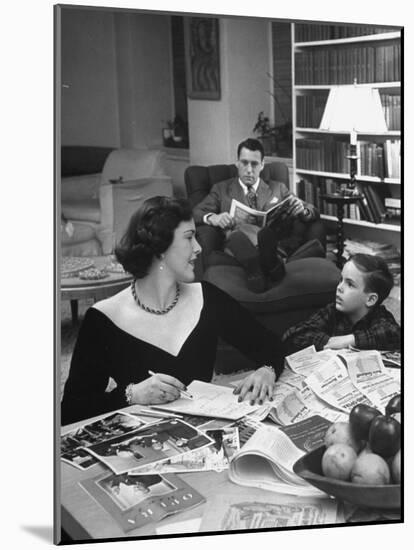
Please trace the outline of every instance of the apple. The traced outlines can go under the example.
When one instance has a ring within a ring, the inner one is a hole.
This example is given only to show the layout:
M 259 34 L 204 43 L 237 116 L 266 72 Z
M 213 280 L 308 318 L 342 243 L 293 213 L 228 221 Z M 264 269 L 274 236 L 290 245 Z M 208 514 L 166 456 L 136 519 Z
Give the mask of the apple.
M 391 417 L 382 415 L 378 415 L 371 423 L 369 434 L 369 443 L 373 452 L 385 458 L 388 458 L 396 454 L 400 448 L 401 438 L 401 426 L 399 422 Z
M 402 402 L 401 394 L 398 394 L 391 398 L 386 406 L 385 410 L 385 414 L 389 416 L 393 415 L 395 413 L 400 413 L 401 411 L 401 400 Z
M 349 480 L 352 469 L 357 457 L 355 450 L 351 446 L 340 443 L 336 443 L 327 448 L 322 457 L 322 470 L 324 475 L 336 479 L 345 481 Z
M 360 484 L 379 485 L 390 484 L 390 471 L 386 462 L 381 456 L 373 453 L 361 453 L 357 458 L 353 466 L 351 473 L 351 479 L 352 483 Z
M 392 477 L 394 481 L 397 485 L 401 483 L 401 448 L 396 454 L 393 459 L 391 465 L 391 469 Z
M 339 443 L 351 446 L 355 451 L 357 454 L 361 447 L 360 443 L 356 441 L 351 431 L 350 426 L 348 422 L 334 422 L 328 429 L 325 434 L 324 441 L 326 447 Z
M 366 441 L 368 440 L 370 425 L 374 418 L 381 414 L 379 410 L 371 406 L 364 404 L 359 404 L 354 406 L 350 413 L 349 418 L 349 422 L 351 429 L 352 434 L 357 441 Z

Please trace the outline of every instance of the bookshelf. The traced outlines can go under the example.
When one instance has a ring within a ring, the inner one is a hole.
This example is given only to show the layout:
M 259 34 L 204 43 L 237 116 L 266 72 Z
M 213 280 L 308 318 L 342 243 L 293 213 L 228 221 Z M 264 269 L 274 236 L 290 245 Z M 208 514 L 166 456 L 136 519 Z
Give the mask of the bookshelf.
M 373 129 L 357 134 L 358 165 L 356 178 L 359 192 L 364 195 L 364 204 L 346 206 L 344 223 L 356 233 L 382 233 L 377 237 L 383 241 L 388 234 L 393 242 L 400 239 L 400 218 L 398 208 L 387 208 L 391 198 L 393 206 L 401 200 L 400 145 L 401 141 L 401 31 L 390 27 L 325 25 L 306 23 L 292 23 L 293 134 L 293 167 L 295 192 L 306 201 L 317 205 L 323 218 L 329 223 L 336 220 L 335 206 L 327 204 L 319 195 L 334 192 L 350 179 L 349 154 L 350 132 L 319 129 L 331 89 L 354 86 L 378 90 L 387 130 Z

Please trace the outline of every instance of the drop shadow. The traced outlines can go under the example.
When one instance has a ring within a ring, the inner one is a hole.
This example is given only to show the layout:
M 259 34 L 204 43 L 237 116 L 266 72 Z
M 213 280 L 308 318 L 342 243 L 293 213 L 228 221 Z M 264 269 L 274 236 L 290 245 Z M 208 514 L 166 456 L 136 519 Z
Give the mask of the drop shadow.
M 53 543 L 53 526 L 36 526 L 22 525 L 21 528 L 28 533 L 29 533 L 40 539 L 49 543 Z

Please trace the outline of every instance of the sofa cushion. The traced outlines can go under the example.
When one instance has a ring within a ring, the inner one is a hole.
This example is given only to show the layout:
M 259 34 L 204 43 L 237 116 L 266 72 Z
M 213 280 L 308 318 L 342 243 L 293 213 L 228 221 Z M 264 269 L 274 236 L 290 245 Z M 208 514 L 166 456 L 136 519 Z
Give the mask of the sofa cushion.
M 81 200 L 73 200 L 62 202 L 62 213 L 65 218 L 69 220 L 75 220 L 87 222 L 99 223 L 101 218 L 99 199 L 86 198 Z
M 61 180 L 61 202 L 64 203 L 68 201 L 79 200 L 98 199 L 99 195 L 99 190 L 101 182 L 101 174 L 98 173 L 94 174 L 67 177 L 63 177 Z
M 203 278 L 226 292 L 250 310 L 256 313 L 268 313 L 286 311 L 311 307 L 314 308 L 321 307 L 334 300 L 336 287 L 340 277 L 340 272 L 333 262 L 322 258 L 306 258 L 286 263 L 286 274 L 284 279 L 263 293 L 254 293 L 247 288 L 246 276 L 243 268 L 236 266 L 222 265 L 212 266 L 207 269 Z

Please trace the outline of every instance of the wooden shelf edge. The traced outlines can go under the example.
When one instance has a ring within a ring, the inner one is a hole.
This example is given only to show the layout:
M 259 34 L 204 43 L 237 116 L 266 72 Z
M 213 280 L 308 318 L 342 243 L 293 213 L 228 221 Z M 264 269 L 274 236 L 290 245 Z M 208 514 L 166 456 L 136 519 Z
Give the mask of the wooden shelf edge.
M 343 222 L 346 224 L 368 227 L 373 229 L 377 229 L 398 232 L 402 231 L 399 225 L 388 224 L 384 223 L 377 224 L 364 220 L 359 220 L 344 218 Z M 332 221 L 337 222 L 337 217 L 325 214 L 321 214 L 321 218 L 328 221 Z
M 363 42 L 374 42 L 379 41 L 401 39 L 401 32 L 397 31 L 392 31 L 388 33 L 381 33 L 369 35 L 363 35 L 343 38 L 323 40 L 313 41 L 299 42 L 295 42 L 295 48 L 298 49 L 318 46 L 348 44 Z

